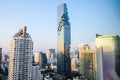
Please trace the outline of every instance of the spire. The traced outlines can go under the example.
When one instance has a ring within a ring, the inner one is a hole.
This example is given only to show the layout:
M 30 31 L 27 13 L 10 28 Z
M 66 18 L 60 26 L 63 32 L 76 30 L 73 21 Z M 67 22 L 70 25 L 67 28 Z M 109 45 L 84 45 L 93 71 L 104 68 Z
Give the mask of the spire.
M 27 27 L 25 25 L 23 29 L 23 33 L 24 39 L 26 36 Z

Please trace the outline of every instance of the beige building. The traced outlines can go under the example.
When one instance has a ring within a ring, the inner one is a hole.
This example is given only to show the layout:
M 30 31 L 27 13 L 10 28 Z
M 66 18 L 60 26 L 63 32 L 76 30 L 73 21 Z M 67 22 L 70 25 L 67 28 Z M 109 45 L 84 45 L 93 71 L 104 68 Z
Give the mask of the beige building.
M 34 59 L 35 63 L 39 63 L 40 52 L 39 54 L 39 52 L 35 52 L 34 55 Z
M 84 79 L 95 80 L 95 55 L 96 51 L 94 50 L 90 50 L 89 46 L 87 45 L 82 45 L 84 46 L 79 46 L 78 48 L 80 63 L 80 74 L 82 74 L 82 76 Z
M 71 71 L 77 71 L 76 65 L 76 61 L 74 57 L 71 61 Z
M 19 32 L 16 33 L 12 38 L 10 46 L 10 54 L 9 65 L 8 80 L 31 80 L 32 72 L 32 63 L 33 47 L 33 43 L 32 39 L 27 31 L 26 27 L 25 27 L 21 29 L 20 28 Z
M 97 33 L 96 37 L 96 41 L 95 39 L 96 45 L 96 80 L 120 80 L 119 77 L 120 79 L 120 37 L 117 35 L 98 35 Z

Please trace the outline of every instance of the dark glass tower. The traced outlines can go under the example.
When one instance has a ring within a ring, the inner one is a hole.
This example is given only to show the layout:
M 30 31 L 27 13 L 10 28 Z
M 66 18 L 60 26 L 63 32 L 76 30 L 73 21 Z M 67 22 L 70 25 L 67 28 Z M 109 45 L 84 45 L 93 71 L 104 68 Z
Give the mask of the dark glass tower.
M 2 48 L 0 48 L 0 65 L 1 67 L 2 55 Z
M 60 4 L 62 5 L 58 6 L 57 11 L 57 27 L 58 25 L 57 30 L 58 34 L 57 35 L 57 73 L 65 76 L 68 78 L 70 77 L 71 73 L 71 67 L 70 52 L 71 37 L 71 35 L 70 26 L 68 14 L 67 10 L 67 6 L 64 2 L 64 4 Z

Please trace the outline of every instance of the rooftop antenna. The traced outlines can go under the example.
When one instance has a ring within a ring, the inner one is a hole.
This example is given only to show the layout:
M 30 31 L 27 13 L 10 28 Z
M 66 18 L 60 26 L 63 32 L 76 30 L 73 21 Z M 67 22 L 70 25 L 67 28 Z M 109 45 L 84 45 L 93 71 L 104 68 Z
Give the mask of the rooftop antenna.
M 23 33 L 24 39 L 26 36 L 27 27 L 25 25 L 23 29 Z

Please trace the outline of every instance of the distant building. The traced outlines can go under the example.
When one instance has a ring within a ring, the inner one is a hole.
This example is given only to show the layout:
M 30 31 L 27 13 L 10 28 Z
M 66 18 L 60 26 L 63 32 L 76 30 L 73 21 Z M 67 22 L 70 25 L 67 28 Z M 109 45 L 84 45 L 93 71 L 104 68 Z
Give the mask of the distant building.
M 9 57 L 6 53 L 4 56 L 4 60 L 2 61 L 8 61 Z
M 58 32 L 57 37 L 57 73 L 61 75 L 66 76 L 67 78 L 71 77 L 71 66 L 70 51 L 71 37 L 71 32 L 69 19 L 67 10 L 67 6 L 64 2 L 64 4 L 60 4 L 62 5 L 58 6 L 57 11 L 57 23 L 58 21 L 57 26 L 58 26 L 57 31 Z
M 71 53 L 71 69 L 72 73 L 75 72 L 79 72 L 80 68 L 79 60 L 79 56 L 78 49 L 77 50 L 76 49 L 74 53 Z
M 35 52 L 34 54 L 34 58 L 35 64 L 39 65 L 39 67 L 44 68 L 47 66 L 47 58 L 46 53 L 40 52 Z
M 47 65 L 47 58 L 45 53 L 41 52 L 40 51 L 39 62 L 40 63 L 38 63 L 40 67 L 45 68 Z
M 75 58 L 72 58 L 71 61 L 71 71 L 78 71 L 79 62 L 78 64 L 77 62 L 79 61 Z
M 41 75 L 40 77 L 41 73 L 40 75 L 40 69 L 38 65 L 33 64 L 32 69 L 32 80 L 41 80 Z
M 96 55 L 96 65 L 97 63 L 96 68 L 96 80 L 120 80 L 120 37 L 117 35 L 96 35 L 96 41 L 95 39 L 96 43 L 97 52 Z
M 29 33 L 26 32 L 27 28 L 25 27 L 21 29 L 20 28 L 19 32 L 16 33 L 12 38 L 10 46 L 10 54 L 9 67 L 8 80 L 31 80 L 31 79 L 32 73 L 31 75 L 32 67 L 32 62 L 33 46 L 33 42 L 29 34 Z
M 48 49 L 46 53 L 47 59 L 47 63 L 50 64 L 51 64 L 51 63 L 54 57 L 55 58 L 56 57 L 55 50 L 56 49 Z
M 2 48 L 0 48 L 0 65 L 1 67 L 2 57 Z
M 34 61 L 35 63 L 39 63 L 40 56 L 40 52 L 35 52 L 34 55 Z
M 80 74 L 82 74 L 82 77 L 85 79 L 92 80 L 96 80 L 95 77 L 95 55 L 96 51 L 94 50 L 90 50 L 89 46 L 87 45 L 82 45 L 84 46 L 79 46 L 78 48 L 80 63 Z

